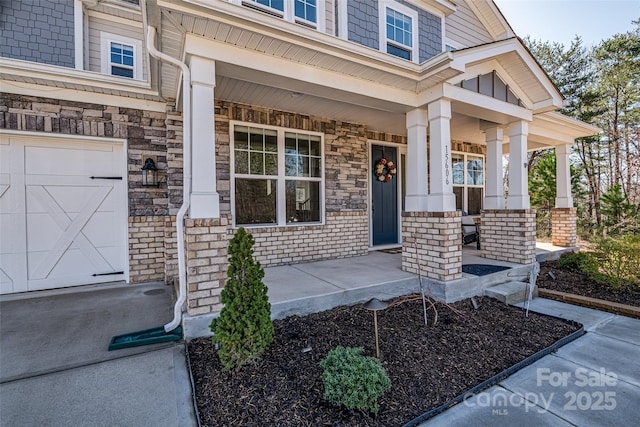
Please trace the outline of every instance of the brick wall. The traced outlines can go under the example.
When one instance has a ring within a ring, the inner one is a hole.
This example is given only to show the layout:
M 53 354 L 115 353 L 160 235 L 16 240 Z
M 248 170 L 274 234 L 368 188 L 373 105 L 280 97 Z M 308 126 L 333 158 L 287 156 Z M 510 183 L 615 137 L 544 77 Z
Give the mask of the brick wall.
M 403 270 L 416 274 L 421 274 L 433 279 L 441 281 L 448 281 L 461 278 L 462 272 L 462 247 L 460 235 L 460 212 L 404 212 L 402 219 L 402 231 L 403 241 L 402 264 Z
M 552 234 L 552 244 L 556 246 L 565 247 L 572 247 L 576 245 L 576 233 L 577 235 L 576 221 L 577 217 L 576 208 L 555 208 L 551 210 Z
M 368 215 L 364 212 L 327 212 L 326 225 L 276 228 L 250 228 L 246 230 L 254 236 L 256 242 L 254 250 L 255 257 L 263 267 L 313 261 L 317 260 L 361 256 L 368 254 Z
M 129 217 L 129 260 L 130 282 L 137 283 L 152 281 L 163 281 L 165 277 L 165 217 L 141 216 L 139 217 Z
M 186 241 L 185 246 L 187 258 L 187 313 L 192 316 L 219 311 L 222 307 L 220 300 L 220 294 L 226 282 L 227 267 L 228 263 L 227 256 L 228 241 L 231 236 L 228 216 L 223 216 L 219 219 L 185 219 L 185 226 Z
M 535 210 L 482 210 L 481 215 L 481 223 L 480 232 L 483 257 L 522 264 L 529 264 L 535 261 L 536 251 L 536 233 Z

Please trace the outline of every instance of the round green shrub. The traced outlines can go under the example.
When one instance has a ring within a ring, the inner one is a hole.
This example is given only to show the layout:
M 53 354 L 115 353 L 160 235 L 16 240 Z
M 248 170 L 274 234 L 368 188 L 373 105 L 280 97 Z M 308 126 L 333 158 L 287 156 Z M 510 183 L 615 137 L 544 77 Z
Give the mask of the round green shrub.
M 563 254 L 559 259 L 557 264 L 559 268 L 572 271 L 585 273 L 590 275 L 598 273 L 598 263 L 596 259 L 592 254 L 584 252 L 576 252 L 574 253 Z
M 366 411 L 376 414 L 379 409 L 378 399 L 391 388 L 391 383 L 384 369 L 377 358 L 361 356 L 362 348 L 353 348 L 338 346 L 327 355 L 320 363 L 323 370 L 322 379 L 324 386 L 324 399 L 332 404 L 350 409 L 354 409 Z

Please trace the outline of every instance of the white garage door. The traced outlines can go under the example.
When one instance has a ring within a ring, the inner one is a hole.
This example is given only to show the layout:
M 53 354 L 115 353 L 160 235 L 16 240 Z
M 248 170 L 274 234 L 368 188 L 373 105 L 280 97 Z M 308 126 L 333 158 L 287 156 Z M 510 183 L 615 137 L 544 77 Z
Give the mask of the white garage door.
M 0 293 L 4 294 L 122 280 L 126 279 L 127 254 L 125 161 L 122 144 L 95 142 L 66 138 L 48 138 L 3 135 L 0 144 Z

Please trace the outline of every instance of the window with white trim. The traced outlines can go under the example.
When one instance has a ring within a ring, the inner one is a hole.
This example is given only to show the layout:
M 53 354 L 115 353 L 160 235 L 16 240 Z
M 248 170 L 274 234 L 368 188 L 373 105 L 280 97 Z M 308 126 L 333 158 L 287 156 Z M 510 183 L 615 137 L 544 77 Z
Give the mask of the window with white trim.
M 379 10 L 384 11 L 380 16 L 380 41 L 381 45 L 380 50 L 410 61 L 418 62 L 418 13 L 414 10 L 398 3 L 390 2 L 379 0 Z
M 319 3 L 323 0 L 242 0 L 242 4 L 267 13 L 284 18 L 289 21 L 315 28 L 322 29 L 317 25 L 320 21 L 319 12 L 320 12 Z
M 135 79 L 142 79 L 142 45 L 141 41 L 103 32 L 101 35 L 101 71 L 106 74 L 121 77 Z
M 456 209 L 466 212 L 470 215 L 479 215 L 482 208 L 484 185 L 484 157 L 476 155 L 461 153 L 452 153 L 453 191 L 456 197 Z
M 270 225 L 279 226 L 322 222 L 324 201 L 323 135 L 318 133 L 237 123 L 232 125 L 232 156 L 233 209 L 235 225 L 241 226 L 262 225 Z

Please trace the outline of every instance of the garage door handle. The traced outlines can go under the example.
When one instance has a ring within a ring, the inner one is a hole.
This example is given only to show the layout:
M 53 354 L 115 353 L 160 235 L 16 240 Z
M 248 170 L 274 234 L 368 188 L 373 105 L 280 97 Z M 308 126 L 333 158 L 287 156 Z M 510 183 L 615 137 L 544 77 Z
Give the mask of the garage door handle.
M 121 180 L 124 179 L 120 176 L 110 176 L 112 177 L 106 176 L 92 176 L 89 178 L 93 179 L 97 179 L 116 180 Z
M 117 271 L 119 272 L 103 273 L 96 273 L 92 274 L 93 277 L 100 276 L 115 275 L 124 274 L 124 271 Z

